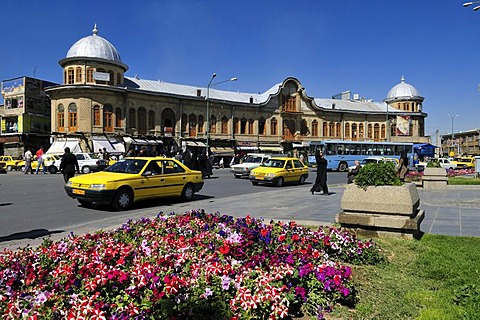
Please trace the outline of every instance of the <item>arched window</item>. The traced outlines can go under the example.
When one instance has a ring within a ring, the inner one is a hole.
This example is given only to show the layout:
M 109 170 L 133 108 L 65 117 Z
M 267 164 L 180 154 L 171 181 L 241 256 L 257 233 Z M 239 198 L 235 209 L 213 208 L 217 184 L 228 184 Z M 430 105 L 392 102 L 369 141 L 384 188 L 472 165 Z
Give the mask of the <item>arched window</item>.
M 109 75 L 109 80 L 108 84 L 112 86 L 115 85 L 114 80 L 115 80 L 114 76 L 114 72 L 112 71 L 108 71 Z
M 317 137 L 319 132 L 318 131 L 318 121 L 316 120 L 315 119 L 312 123 L 312 136 L 313 136 Z
M 63 76 L 64 78 L 63 83 L 66 84 L 67 84 L 67 71 L 65 68 Z
M 116 77 L 117 79 L 116 83 L 117 85 L 121 85 L 122 84 L 121 75 L 120 73 L 117 73 Z
M 329 125 L 329 134 L 330 136 L 334 136 L 336 135 L 335 132 L 335 124 L 332 122 L 330 122 Z
M 65 122 L 64 111 L 65 113 L 64 106 L 61 104 L 60 104 L 57 109 L 57 131 L 60 132 L 64 132 L 65 130 Z
M 86 82 L 88 83 L 92 83 L 94 82 L 93 75 L 94 69 L 90 67 L 87 67 L 86 72 Z
M 347 123 L 345 125 L 345 138 L 350 138 L 350 125 L 351 124 Z
M 386 138 L 385 131 L 385 124 L 382 124 L 381 127 L 381 138 L 384 139 Z
M 239 120 L 238 118 L 234 118 L 233 121 L 233 130 L 234 134 L 238 134 L 239 132 Z
M 74 82 L 74 68 L 68 68 L 67 73 L 67 84 L 73 84 Z
M 213 114 L 210 119 L 210 133 L 216 133 L 216 124 L 217 120 L 215 116 Z
M 228 118 L 224 116 L 223 118 L 222 116 L 221 123 L 222 123 L 221 128 L 221 133 L 224 134 L 228 134 Z
M 278 135 L 278 123 L 276 119 L 274 118 L 272 118 L 270 122 L 270 131 L 271 135 Z
M 254 121 L 253 119 L 249 119 L 248 122 L 248 134 L 253 135 L 254 133 Z
M 359 125 L 359 138 L 362 139 L 364 138 L 364 124 L 362 123 L 360 124 Z
M 198 118 L 198 131 L 199 133 L 203 133 L 204 131 L 204 119 L 202 115 L 199 115 Z
M 77 131 L 77 107 L 75 103 L 71 103 L 68 108 L 68 131 L 73 132 Z
M 189 122 L 189 136 L 196 136 L 196 129 L 197 119 L 195 115 L 194 114 L 190 114 L 188 122 Z
M 325 121 L 323 124 L 323 135 L 324 137 L 328 137 L 329 136 L 328 129 L 328 125 Z
M 353 123 L 351 126 L 352 136 L 352 140 L 357 141 L 358 139 L 358 137 L 357 124 Z
M 136 117 L 136 112 L 134 108 L 130 108 L 128 112 L 128 120 L 127 118 L 128 129 L 133 129 L 137 128 Z
M 342 133 L 341 129 L 341 125 L 340 123 L 336 123 L 336 137 L 340 137 Z
M 240 134 L 246 134 L 247 128 L 247 120 L 246 118 L 242 118 L 240 122 Z
M 77 67 L 76 69 L 75 76 L 75 83 L 82 83 L 82 71 L 81 67 Z
M 148 120 L 148 130 L 155 130 L 155 112 L 152 110 L 149 111 Z
M 307 122 L 306 120 L 302 120 L 301 123 L 300 134 L 304 136 L 308 135 L 309 131 Z
M 100 113 L 100 106 L 96 105 L 93 108 L 93 126 L 100 126 L 100 120 L 101 122 Z
M 113 124 L 113 108 L 112 106 L 107 104 L 108 105 L 104 105 L 103 112 L 103 128 L 105 132 L 112 132 L 114 131 Z
M 187 133 L 187 123 L 188 121 L 187 116 L 184 112 L 181 116 L 181 129 L 182 135 Z
M 265 122 L 265 118 L 261 117 L 258 122 L 258 134 L 261 135 L 265 135 L 266 133 Z
M 372 125 L 370 124 L 368 124 L 368 138 L 371 139 L 372 139 L 373 135 L 372 129 Z
M 121 126 L 122 128 L 122 112 L 121 108 L 117 107 L 115 111 L 115 126 L 120 128 Z
M 379 141 L 380 137 L 380 127 L 378 123 L 377 123 L 375 124 L 374 125 L 374 141 Z
M 147 116 L 146 109 L 142 107 L 141 106 L 138 110 L 138 133 L 141 134 L 146 134 L 147 124 Z

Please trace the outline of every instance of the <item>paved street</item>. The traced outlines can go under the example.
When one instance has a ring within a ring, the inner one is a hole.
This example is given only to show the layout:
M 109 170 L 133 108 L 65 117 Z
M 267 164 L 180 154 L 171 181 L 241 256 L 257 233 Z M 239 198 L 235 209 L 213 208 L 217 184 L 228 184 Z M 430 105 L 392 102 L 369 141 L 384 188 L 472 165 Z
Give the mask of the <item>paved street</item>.
M 329 173 L 330 189 L 331 195 L 327 197 L 319 194 L 311 195 L 309 191 L 314 175 L 307 180 L 311 183 L 301 186 L 287 186 L 280 188 L 264 186 L 253 186 L 246 180 L 234 179 L 225 168 L 224 171 L 217 171 L 216 178 L 207 180 L 205 187 L 192 202 L 180 202 L 175 200 L 141 203 L 132 210 L 125 212 L 116 212 L 102 208 L 89 209 L 78 206 L 77 202 L 67 198 L 60 183 L 54 195 L 45 194 L 40 184 L 38 190 L 43 200 L 29 203 L 31 210 L 39 215 L 44 215 L 49 222 L 40 226 L 19 218 L 22 214 L 17 211 L 17 217 L 6 209 L 14 205 L 16 201 L 28 201 L 29 197 L 21 189 L 19 199 L 10 199 L 0 198 L 0 220 L 4 228 L 0 238 L 0 247 L 18 248 L 28 244 L 35 245 L 41 242 L 41 237 L 49 235 L 54 239 L 63 238 L 71 232 L 81 234 L 101 229 L 111 229 L 119 226 L 130 218 L 155 217 L 160 211 L 180 213 L 194 209 L 204 209 L 208 212 L 219 212 L 239 217 L 250 215 L 256 217 L 263 217 L 267 222 L 271 220 L 291 220 L 310 225 L 330 225 L 334 223 L 336 214 L 340 211 L 340 202 L 344 190 L 343 173 Z M 480 236 L 480 186 L 449 186 L 446 191 L 430 191 L 419 188 L 420 206 L 426 213 L 425 219 L 421 225 L 421 229 L 424 233 L 441 234 L 459 236 Z M 55 199 L 61 199 L 60 212 L 72 211 L 78 219 L 70 222 L 55 223 L 55 219 L 60 220 L 61 217 L 49 214 L 55 204 Z M 45 175 L 42 179 L 46 185 L 61 180 L 61 176 Z M 10 177 L 16 176 L 16 180 L 27 178 L 21 173 L 9 173 Z M 7 219 L 16 225 L 17 229 L 5 226 Z M 1 189 L 6 189 L 4 176 L 0 176 Z M 30 183 L 34 183 L 36 177 L 30 177 Z M 18 225 L 24 225 L 24 228 L 18 229 Z M 24 230 L 19 232 L 4 230 Z

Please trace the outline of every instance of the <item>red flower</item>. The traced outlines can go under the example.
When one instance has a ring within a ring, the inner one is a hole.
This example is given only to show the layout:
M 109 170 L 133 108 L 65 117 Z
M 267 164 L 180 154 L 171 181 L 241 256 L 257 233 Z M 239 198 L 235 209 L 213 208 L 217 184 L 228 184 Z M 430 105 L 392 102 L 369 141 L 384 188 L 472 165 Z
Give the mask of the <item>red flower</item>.
M 298 234 L 294 234 L 293 236 L 292 234 L 292 240 L 295 241 L 299 240 L 299 238 Z
M 227 245 L 226 244 L 222 245 L 219 249 L 220 253 L 224 255 L 228 254 L 230 250 L 230 247 Z
M 285 239 L 286 238 L 285 235 L 283 235 L 283 234 L 279 236 L 278 239 L 280 242 L 283 242 Z
M 268 235 L 268 230 L 265 228 L 264 228 L 260 230 L 261 235 L 264 237 L 266 237 L 267 233 Z

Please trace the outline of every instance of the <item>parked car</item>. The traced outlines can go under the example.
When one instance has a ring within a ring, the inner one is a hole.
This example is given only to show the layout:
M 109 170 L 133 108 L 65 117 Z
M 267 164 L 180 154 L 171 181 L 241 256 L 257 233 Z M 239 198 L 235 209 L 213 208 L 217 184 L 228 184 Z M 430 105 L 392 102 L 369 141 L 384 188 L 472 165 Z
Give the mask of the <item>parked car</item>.
M 251 153 L 253 154 L 247 154 L 247 156 L 242 163 L 233 165 L 230 167 L 230 171 L 234 174 L 235 178 L 248 177 L 253 169 L 259 166 L 271 157 L 271 155 L 265 154 Z
M 95 153 L 74 153 L 77 159 L 79 166 L 81 172 L 86 174 L 92 172 L 100 171 L 108 167 L 109 165 L 108 161 L 101 158 Z M 54 164 L 50 166 L 49 165 L 48 169 L 50 173 L 55 173 L 60 171 L 61 158 L 52 163 Z
M 287 157 L 272 157 L 256 168 L 251 171 L 249 178 L 253 185 L 257 185 L 261 183 L 274 185 L 279 187 L 284 185 L 284 183 L 295 182 L 302 185 L 308 177 L 308 167 L 297 158 Z
M 126 210 L 136 201 L 151 198 L 177 196 L 187 201 L 191 200 L 196 192 L 201 190 L 204 183 L 201 172 L 190 169 L 177 160 L 173 159 L 156 157 L 139 157 L 135 158 L 127 158 L 120 160 L 103 171 L 86 175 L 77 176 L 70 179 L 65 186 L 66 194 L 85 206 L 89 206 L 93 203 L 108 204 L 119 210 Z
M 5 162 L 5 167 L 7 171 L 17 170 L 21 170 L 22 166 L 26 165 L 25 164 L 25 161 L 21 159 L 16 158 L 12 156 L 0 156 L 0 160 L 1 162 Z
M 55 155 L 44 155 L 44 164 L 47 169 L 47 171 L 53 174 L 55 174 L 58 170 L 54 165 L 57 160 L 61 159 L 59 156 Z M 32 171 L 36 170 L 38 166 L 38 162 L 35 156 L 33 160 L 32 159 L 31 165 Z M 24 171 L 25 167 L 26 166 L 22 166 L 22 171 Z
M 447 170 L 452 170 L 457 169 L 457 164 L 453 162 L 449 159 L 445 158 L 432 158 L 428 161 L 432 161 L 437 162 L 439 163 L 441 167 Z M 427 165 L 429 163 L 427 162 L 421 162 L 415 165 L 418 171 L 423 171 Z
M 474 168 L 475 166 L 475 158 L 473 157 L 467 156 L 463 156 L 461 157 L 454 157 L 452 163 L 456 165 L 458 169 L 463 169 Z

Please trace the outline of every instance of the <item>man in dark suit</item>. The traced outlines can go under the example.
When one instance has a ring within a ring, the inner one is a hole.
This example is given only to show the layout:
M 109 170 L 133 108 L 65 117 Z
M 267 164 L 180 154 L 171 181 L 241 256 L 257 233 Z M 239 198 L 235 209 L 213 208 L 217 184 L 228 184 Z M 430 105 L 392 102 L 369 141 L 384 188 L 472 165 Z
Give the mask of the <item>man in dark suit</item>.
M 60 169 L 64 177 L 64 180 L 66 184 L 70 178 L 74 177 L 75 173 L 75 168 L 78 174 L 80 171 L 77 159 L 75 155 L 70 152 L 70 148 L 66 147 L 64 150 L 65 152 L 62 158 L 60 166 Z

